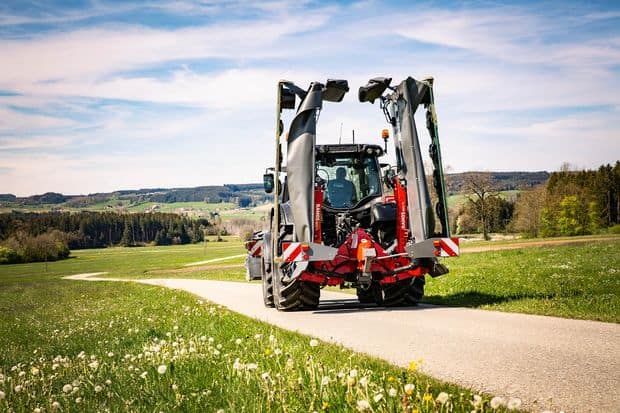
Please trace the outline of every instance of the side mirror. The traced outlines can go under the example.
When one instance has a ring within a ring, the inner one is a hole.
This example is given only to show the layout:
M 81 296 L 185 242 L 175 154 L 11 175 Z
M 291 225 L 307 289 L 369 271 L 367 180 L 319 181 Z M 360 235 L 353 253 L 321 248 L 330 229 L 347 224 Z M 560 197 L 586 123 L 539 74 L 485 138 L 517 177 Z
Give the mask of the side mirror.
M 264 191 L 269 194 L 273 192 L 274 188 L 274 178 L 273 174 L 268 173 L 263 175 L 263 179 Z
M 358 94 L 358 98 L 360 102 L 367 102 L 374 103 L 375 100 L 380 97 L 383 93 L 389 86 L 391 82 L 391 78 L 381 78 L 376 78 L 370 79 L 367 85 L 359 88 Z

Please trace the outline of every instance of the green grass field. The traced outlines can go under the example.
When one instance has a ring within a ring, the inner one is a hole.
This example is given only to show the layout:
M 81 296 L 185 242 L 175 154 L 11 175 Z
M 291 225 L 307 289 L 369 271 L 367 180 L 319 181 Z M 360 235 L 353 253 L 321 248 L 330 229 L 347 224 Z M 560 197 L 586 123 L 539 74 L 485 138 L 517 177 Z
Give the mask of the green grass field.
M 208 244 L 205 252 L 200 246 L 76 251 L 74 259 L 48 264 L 48 271 L 40 264 L 0 266 L 0 411 L 28 412 L 39 411 L 133 411 L 234 412 L 369 411 L 382 412 L 411 411 L 425 412 L 440 411 L 469 412 L 475 407 L 480 411 L 489 411 L 490 398 L 450 384 L 442 383 L 417 372 L 418 360 L 413 360 L 409 369 L 398 368 L 376 359 L 267 325 L 199 300 L 190 294 L 158 287 L 114 282 L 67 281 L 59 279 L 59 274 L 105 270 L 114 275 L 136 275 L 153 268 L 166 269 L 197 260 L 218 258 L 239 250 L 240 242 Z

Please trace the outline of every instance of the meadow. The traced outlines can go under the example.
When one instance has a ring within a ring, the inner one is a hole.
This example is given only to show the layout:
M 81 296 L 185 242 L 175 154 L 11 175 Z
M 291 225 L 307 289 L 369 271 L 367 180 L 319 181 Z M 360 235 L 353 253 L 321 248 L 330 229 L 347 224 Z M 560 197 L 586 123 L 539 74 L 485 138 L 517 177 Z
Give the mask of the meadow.
M 94 250 L 75 251 L 75 258 L 47 265 L 31 264 L 0 266 L 0 411 L 21 412 L 87 411 L 280 412 L 320 411 L 433 412 L 505 411 L 508 407 L 518 409 L 521 401 L 496 398 L 435 380 L 418 372 L 419 360 L 413 360 L 407 369 L 395 367 L 385 362 L 301 335 L 273 327 L 200 300 L 190 294 L 152 286 L 113 282 L 63 281 L 59 276 L 70 273 L 107 270 L 114 276 L 127 276 L 174 269 L 188 262 L 225 257 L 238 252 L 241 243 L 230 241 L 197 246 Z

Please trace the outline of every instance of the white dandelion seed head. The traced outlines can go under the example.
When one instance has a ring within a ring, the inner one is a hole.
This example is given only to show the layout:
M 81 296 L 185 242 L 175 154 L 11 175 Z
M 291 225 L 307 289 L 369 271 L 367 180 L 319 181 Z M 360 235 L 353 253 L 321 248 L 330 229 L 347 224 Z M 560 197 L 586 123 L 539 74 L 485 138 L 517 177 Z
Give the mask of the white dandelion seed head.
M 444 404 L 449 400 L 449 395 L 445 392 L 440 392 L 437 397 L 436 400 L 438 402 L 443 405 Z
M 238 337 L 235 341 L 236 346 L 237 345 L 240 345 L 242 342 L 243 341 L 239 338 Z
M 396 397 L 398 392 L 397 391 L 396 389 L 392 387 L 388 391 L 388 395 L 391 397 Z
M 172 390 L 176 390 L 174 391 L 178 390 L 178 385 L 176 384 L 172 384 L 171 386 Z
M 415 389 L 415 386 L 413 384 L 409 383 L 407 383 L 406 385 L 405 383 L 404 389 L 405 393 L 410 395 L 411 394 L 412 394 Z
M 215 347 L 219 350 L 223 349 L 222 348 L 222 344 L 219 344 Z
M 213 343 L 214 342 L 214 338 L 213 337 L 209 337 L 208 340 L 209 343 Z
M 162 375 L 166 373 L 167 369 L 167 366 L 165 365 L 161 365 L 157 368 L 157 372 Z
M 114 355 L 114 353 L 110 351 L 110 352 L 107 353 L 108 358 L 109 357 L 113 357 Z
M 178 325 L 174 325 L 176 326 L 173 326 L 173 330 L 176 331 L 179 329 Z
M 258 340 L 262 339 L 263 335 L 261 334 L 255 334 L 254 337 L 257 341 Z
M 213 355 L 215 356 L 219 356 L 220 355 L 220 351 L 216 349 L 213 351 Z
M 76 404 L 78 404 L 82 402 L 82 398 L 81 397 L 77 397 L 75 400 Z
M 281 355 L 282 354 L 282 350 L 280 348 L 276 348 L 275 350 L 274 348 L 274 353 L 277 357 L 277 355 Z
M 224 409 L 219 409 L 215 412 L 218 413 L 225 413 Z
M 522 403 L 521 399 L 517 398 L 510 398 L 508 402 L 507 403 L 507 409 L 512 410 L 516 410 L 520 408 L 522 404 Z
M 97 369 L 99 366 L 98 360 L 97 362 L 96 360 L 89 363 L 89 367 L 92 369 Z
M 269 339 L 270 342 L 274 342 L 275 341 L 275 337 L 274 335 L 270 335 L 268 339 Z
M 65 384 L 62 389 L 64 393 L 69 393 L 73 390 L 73 386 L 70 384 Z
M 53 409 L 57 409 L 60 408 L 60 403 L 56 401 L 53 401 L 51 405 Z
M 23 387 L 22 385 L 18 385 L 14 387 L 15 394 L 16 393 L 18 393 L 22 391 Z
M 383 394 L 382 393 L 378 393 L 374 395 L 373 399 L 376 403 L 380 402 L 383 398 Z
M 112 383 L 113 382 L 109 379 L 108 378 L 105 382 L 106 385 L 111 385 Z
M 100 385 L 96 385 L 94 388 L 95 393 L 98 393 L 102 391 L 103 389 L 104 388 Z
M 202 335 L 200 338 L 200 340 L 201 342 L 205 342 L 206 340 L 206 336 Z
M 318 340 L 315 339 L 311 339 L 309 344 L 311 348 L 312 347 L 317 347 L 319 344 Z
M 349 377 L 353 377 L 353 378 L 357 377 L 358 373 L 359 372 L 355 369 L 351 369 L 349 373 Z
M 360 384 L 364 387 L 366 387 L 367 386 L 369 381 L 368 377 L 365 376 L 360 379 Z
M 19 377 L 23 377 L 27 374 L 23 371 L 20 371 L 18 374 Z
M 146 378 L 148 373 L 146 372 L 148 371 L 144 371 L 144 372 L 140 374 L 140 376 L 143 380 L 144 379 Z
M 5 399 L 6 395 L 3 391 L 0 391 L 0 400 Z
M 357 407 L 359 411 L 367 411 L 371 409 L 370 403 L 366 400 L 361 400 L 357 401 Z
M 331 381 L 329 377 L 327 376 L 323 376 L 321 380 L 321 386 L 327 386 L 330 382 Z
M 33 413 L 41 413 L 41 409 L 37 407 L 37 409 L 36 407 L 33 411 Z
M 268 372 L 263 372 L 261 376 L 262 380 L 266 381 L 270 379 L 270 376 Z
M 246 367 L 248 371 L 249 370 L 256 370 L 258 367 L 259 366 L 255 363 L 248 363 Z
M 31 370 L 31 374 L 34 375 L 38 375 L 40 371 L 37 367 L 32 367 Z
M 479 407 L 482 403 L 482 397 L 479 395 L 473 395 L 473 399 L 472 403 L 474 407 Z
M 496 396 L 492 398 L 490 402 L 490 407 L 495 410 L 505 405 L 505 401 L 504 398 L 497 396 Z

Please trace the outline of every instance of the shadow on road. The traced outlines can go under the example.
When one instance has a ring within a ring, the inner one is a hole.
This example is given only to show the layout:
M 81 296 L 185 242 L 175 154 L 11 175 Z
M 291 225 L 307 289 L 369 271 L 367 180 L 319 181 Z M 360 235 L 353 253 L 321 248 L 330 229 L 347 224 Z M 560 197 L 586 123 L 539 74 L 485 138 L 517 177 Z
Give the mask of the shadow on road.
M 320 303 L 319 308 L 312 313 L 316 314 L 347 313 L 372 312 L 383 312 L 387 311 L 392 312 L 417 311 L 432 309 L 438 307 L 434 305 L 421 304 L 417 306 L 390 307 L 378 306 L 375 304 L 362 304 L 356 299 L 339 299 L 335 300 L 321 300 Z

